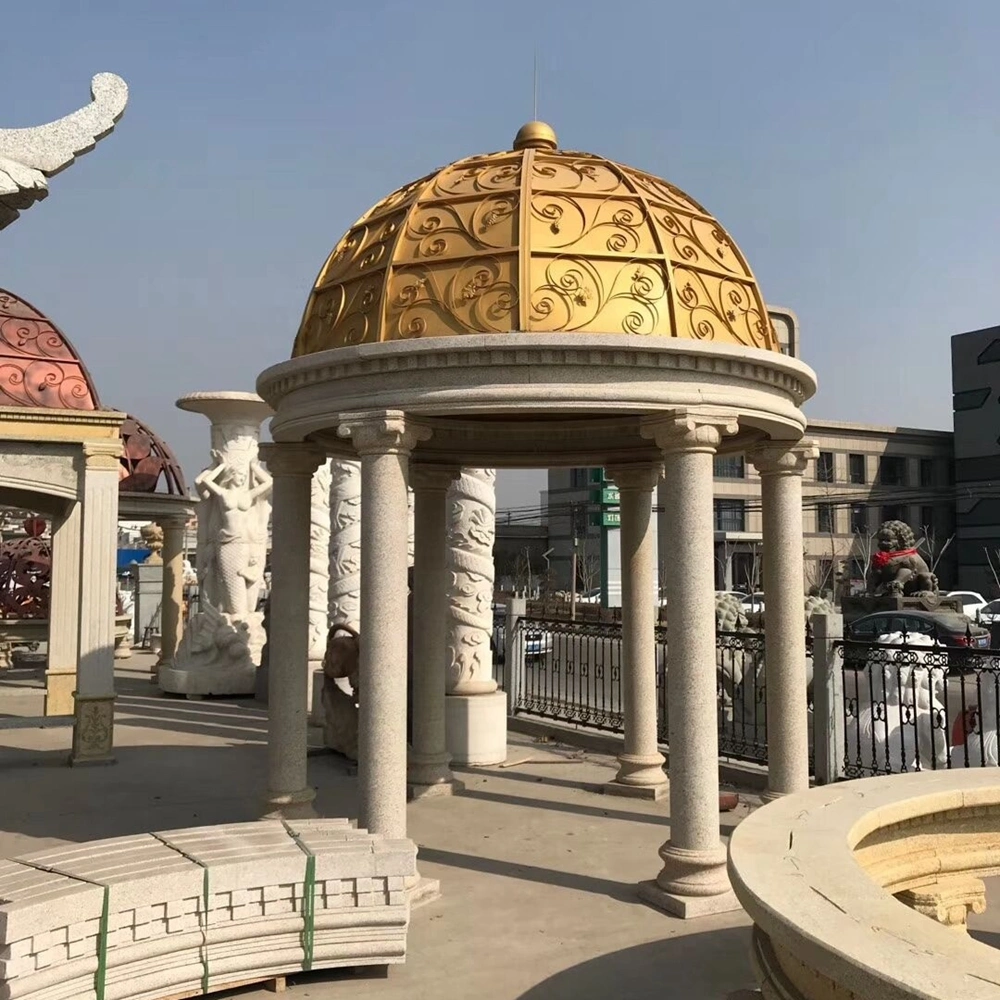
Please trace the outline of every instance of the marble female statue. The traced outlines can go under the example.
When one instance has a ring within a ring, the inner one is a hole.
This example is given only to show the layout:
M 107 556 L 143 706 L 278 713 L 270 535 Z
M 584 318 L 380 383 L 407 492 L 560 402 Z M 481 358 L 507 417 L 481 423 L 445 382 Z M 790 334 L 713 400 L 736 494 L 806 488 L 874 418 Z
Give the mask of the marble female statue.
M 236 464 L 213 451 L 214 464 L 196 477 L 195 484 L 202 501 L 202 508 L 199 512 L 199 577 L 203 595 L 210 604 L 229 615 L 242 619 L 256 611 L 262 585 L 266 551 L 269 505 L 266 501 L 272 486 L 272 478 L 255 459 L 245 464 Z

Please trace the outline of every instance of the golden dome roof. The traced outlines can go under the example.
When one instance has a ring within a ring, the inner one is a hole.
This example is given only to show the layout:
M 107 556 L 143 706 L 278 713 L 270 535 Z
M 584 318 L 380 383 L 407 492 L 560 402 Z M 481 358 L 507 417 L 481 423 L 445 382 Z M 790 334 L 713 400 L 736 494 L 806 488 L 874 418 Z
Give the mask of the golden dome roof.
M 559 150 L 553 129 L 544 123 L 532 121 L 519 130 L 512 150 L 462 159 L 395 191 L 372 208 L 341 238 L 315 281 L 293 350 L 293 357 L 356 344 L 424 337 L 507 332 L 626 333 L 713 341 L 780 351 L 761 295 L 747 262 L 721 225 L 696 202 L 665 180 L 592 154 Z

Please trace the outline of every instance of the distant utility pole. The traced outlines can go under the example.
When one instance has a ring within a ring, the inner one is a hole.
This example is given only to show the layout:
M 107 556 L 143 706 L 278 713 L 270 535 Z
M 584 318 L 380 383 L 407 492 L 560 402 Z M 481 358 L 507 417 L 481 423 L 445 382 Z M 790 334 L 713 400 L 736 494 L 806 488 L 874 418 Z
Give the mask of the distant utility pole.
M 578 550 L 577 506 L 574 502 L 571 512 L 572 526 L 573 536 L 572 541 L 571 578 L 571 620 L 575 620 L 576 616 L 577 594 Z

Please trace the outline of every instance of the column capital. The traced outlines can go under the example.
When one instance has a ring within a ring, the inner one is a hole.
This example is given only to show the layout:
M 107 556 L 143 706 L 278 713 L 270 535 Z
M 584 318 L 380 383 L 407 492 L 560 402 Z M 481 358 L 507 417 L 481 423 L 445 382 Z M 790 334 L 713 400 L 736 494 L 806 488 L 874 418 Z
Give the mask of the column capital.
M 337 432 L 339 437 L 349 437 L 359 455 L 372 454 L 409 454 L 418 442 L 430 439 L 431 429 L 410 422 L 402 410 L 377 410 L 342 414 Z
M 275 442 L 260 444 L 259 449 L 260 456 L 273 476 L 311 476 L 326 459 L 326 454 L 320 447 L 307 443 Z
M 802 476 L 809 461 L 817 458 L 819 451 L 816 441 L 808 440 L 792 444 L 781 442 L 776 442 L 760 446 L 750 451 L 749 458 L 761 476 L 786 475 Z
M 118 471 L 122 449 L 122 444 L 120 438 L 112 441 L 85 441 L 82 446 L 85 459 L 85 466 L 89 470 Z
M 454 481 L 460 477 L 461 469 L 457 466 L 433 466 L 420 463 L 415 463 L 410 466 L 409 481 L 411 488 L 415 491 L 439 491 L 446 492 Z
M 640 425 L 640 432 L 643 437 L 654 441 L 661 450 L 668 453 L 677 452 L 715 452 L 723 437 L 735 434 L 738 429 L 738 418 L 736 412 L 706 408 L 680 408 L 664 414 L 644 418 Z
M 616 485 L 620 491 L 634 490 L 641 491 L 652 491 L 663 476 L 663 463 L 654 463 L 639 463 L 617 466 L 608 466 L 605 471 L 609 477 Z
M 171 529 L 184 529 L 191 519 L 189 515 L 185 514 L 174 514 L 161 516 L 156 518 L 155 523 L 159 524 L 164 530 Z

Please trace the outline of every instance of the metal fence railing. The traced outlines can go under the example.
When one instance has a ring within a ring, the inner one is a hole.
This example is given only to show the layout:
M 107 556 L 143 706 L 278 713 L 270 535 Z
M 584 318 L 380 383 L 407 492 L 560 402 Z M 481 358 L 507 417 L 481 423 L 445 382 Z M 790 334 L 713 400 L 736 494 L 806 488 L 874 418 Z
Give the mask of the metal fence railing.
M 512 711 L 613 732 L 623 732 L 622 628 L 620 622 L 575 621 L 524 617 L 518 620 L 513 639 L 521 661 L 514 672 L 507 663 L 505 676 L 513 682 Z M 762 763 L 766 758 L 766 703 L 764 694 L 763 635 L 758 632 L 717 632 L 718 719 L 720 756 Z M 655 626 L 655 642 L 659 742 L 668 744 L 668 646 L 666 626 Z
M 842 680 L 843 752 L 842 776 L 847 778 L 921 770 L 991 766 L 998 765 L 998 730 L 1000 726 L 1000 652 L 949 646 L 929 642 L 924 636 L 901 636 L 898 642 L 841 641 L 833 646 Z

